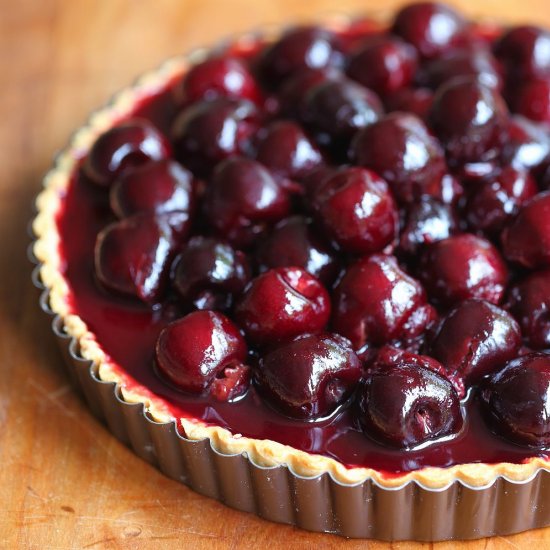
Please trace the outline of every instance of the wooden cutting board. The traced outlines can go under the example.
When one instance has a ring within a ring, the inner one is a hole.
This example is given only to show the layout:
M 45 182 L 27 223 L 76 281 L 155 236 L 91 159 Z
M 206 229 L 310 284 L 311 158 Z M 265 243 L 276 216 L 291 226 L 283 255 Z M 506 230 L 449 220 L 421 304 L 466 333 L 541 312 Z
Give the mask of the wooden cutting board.
M 268 23 L 311 18 L 316 14 L 337 10 L 358 13 L 367 9 L 390 10 L 399 3 L 392 0 L 354 0 L 297 2 L 293 0 L 199 0 L 140 2 L 136 0 L 41 0 L 1 1 L 0 10 L 0 347 L 2 354 L 0 393 L 0 547 L 48 549 L 91 548 L 222 548 L 267 546 L 286 549 L 304 546 L 362 548 L 424 548 L 423 544 L 348 541 L 331 535 L 314 534 L 271 523 L 227 508 L 167 479 L 120 444 L 89 414 L 60 369 L 61 359 L 48 327 L 39 314 L 36 296 L 30 282 L 30 266 L 26 258 L 26 228 L 31 215 L 31 203 L 54 152 L 65 144 L 72 129 L 84 122 L 87 113 L 144 70 L 153 68 L 165 58 L 211 42 L 226 35 Z M 549 0 L 466 0 L 455 3 L 471 15 L 495 15 L 503 20 L 530 21 L 550 25 Z M 463 543 L 441 543 L 437 548 L 495 548 L 550 547 L 550 528 L 514 536 Z

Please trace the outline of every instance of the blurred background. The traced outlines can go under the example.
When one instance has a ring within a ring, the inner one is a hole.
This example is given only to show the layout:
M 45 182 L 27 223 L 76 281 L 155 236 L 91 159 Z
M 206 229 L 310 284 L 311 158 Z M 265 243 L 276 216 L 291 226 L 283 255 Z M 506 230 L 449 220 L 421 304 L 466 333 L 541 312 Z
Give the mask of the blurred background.
M 266 546 L 291 548 L 313 544 L 320 547 L 388 548 L 387 544 L 346 541 L 330 536 L 314 535 L 262 521 L 195 494 L 159 474 L 124 448 L 90 415 L 70 386 L 59 366 L 61 360 L 46 322 L 39 316 L 36 296 L 30 282 L 30 267 L 25 254 L 32 200 L 56 150 L 65 144 L 72 130 L 82 124 L 90 111 L 139 74 L 158 65 L 165 58 L 211 43 L 227 35 L 266 24 L 310 20 L 331 12 L 358 14 L 371 11 L 391 13 L 401 2 L 397 0 L 178 0 L 141 1 L 135 0 L 0 0 L 0 347 L 4 357 L 0 379 L 0 548 L 217 548 Z M 515 23 L 530 22 L 550 26 L 549 0 L 463 0 L 450 2 L 471 17 L 491 17 Z M 463 544 L 464 549 L 523 547 L 550 541 L 548 530 L 513 537 Z M 398 543 L 393 548 L 421 548 L 429 545 Z M 438 548 L 456 548 L 455 544 L 441 544 Z

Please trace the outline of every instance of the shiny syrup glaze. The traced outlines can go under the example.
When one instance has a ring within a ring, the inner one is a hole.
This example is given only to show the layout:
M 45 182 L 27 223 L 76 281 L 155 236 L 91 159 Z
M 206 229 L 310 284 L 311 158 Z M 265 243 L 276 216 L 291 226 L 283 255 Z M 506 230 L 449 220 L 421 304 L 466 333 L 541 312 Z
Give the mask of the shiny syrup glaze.
M 465 423 L 463 430 L 451 440 L 435 442 L 426 447 L 408 451 L 394 450 L 374 442 L 364 435 L 354 419 L 349 405 L 339 410 L 329 418 L 312 422 L 290 419 L 276 412 L 261 400 L 255 388 L 251 387 L 245 397 L 234 403 L 214 402 L 208 399 L 184 394 L 159 378 L 153 367 L 154 345 L 161 330 L 172 318 L 172 307 L 164 305 L 152 311 L 143 305 L 108 294 L 99 287 L 94 279 L 93 250 L 97 233 L 113 219 L 108 202 L 108 194 L 87 182 L 77 169 L 73 174 L 57 221 L 61 239 L 60 254 L 64 262 L 65 276 L 71 290 L 69 305 L 86 323 L 110 358 L 139 385 L 143 385 L 166 402 L 175 417 L 199 419 L 209 424 L 224 427 L 233 433 L 257 439 L 269 439 L 309 452 L 331 457 L 350 467 L 356 466 L 373 468 L 390 477 L 429 466 L 447 467 L 462 463 L 482 462 L 487 463 L 507 462 L 521 463 L 534 456 L 547 457 L 546 453 L 514 445 L 492 433 L 482 417 L 476 397 L 471 396 L 464 404 Z M 142 99 L 133 114 L 149 119 L 166 133 L 176 112 L 170 90 Z M 352 40 L 380 27 L 370 22 L 356 24 L 348 35 Z M 480 33 L 489 35 L 493 29 L 481 29 Z

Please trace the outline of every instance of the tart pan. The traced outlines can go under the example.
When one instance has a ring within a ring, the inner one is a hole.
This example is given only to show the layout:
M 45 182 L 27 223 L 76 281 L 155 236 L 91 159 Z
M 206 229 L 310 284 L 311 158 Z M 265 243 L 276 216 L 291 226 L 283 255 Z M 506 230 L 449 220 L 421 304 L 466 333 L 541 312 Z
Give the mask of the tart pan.
M 396 541 L 400 540 L 437 541 L 455 539 L 473 539 L 496 535 L 506 535 L 550 525 L 550 471 L 539 467 L 530 478 L 518 482 L 501 475 L 485 486 L 472 486 L 460 479 L 438 489 L 427 487 L 417 480 L 410 480 L 396 487 L 383 487 L 376 480 L 368 478 L 356 484 L 345 484 L 326 473 L 313 477 L 304 477 L 286 465 L 267 467 L 256 463 L 246 454 L 226 454 L 215 448 L 210 439 L 193 440 L 185 437 L 175 421 L 161 423 L 152 419 L 142 403 L 131 403 L 124 401 L 119 385 L 99 379 L 97 366 L 81 356 L 78 341 L 66 332 L 63 319 L 50 308 L 50 291 L 43 283 L 40 275 L 42 266 L 33 251 L 37 235 L 31 230 L 32 243 L 29 249 L 29 258 L 35 266 L 32 276 L 34 286 L 38 289 L 40 308 L 48 319 L 61 351 L 68 374 L 74 385 L 82 394 L 94 415 L 106 424 L 115 437 L 169 477 L 185 484 L 198 493 L 214 498 L 235 509 L 252 513 L 271 521 L 294 525 L 306 530 L 332 533 L 346 537 Z M 173 75 L 181 66 L 181 59 L 165 64 L 160 70 L 144 76 L 138 84 L 146 84 L 157 75 Z M 207 50 L 197 50 L 184 59 L 189 63 L 202 59 Z M 347 18 L 332 20 L 336 27 L 349 24 Z M 223 50 L 230 41 L 218 45 Z M 91 116 L 102 116 L 100 111 Z M 124 99 L 124 92 L 117 96 Z
M 265 467 L 257 465 L 245 455 L 225 455 L 213 447 L 209 439 L 191 440 L 179 433 L 176 422 L 157 423 L 148 416 L 143 405 L 123 401 L 117 384 L 100 380 L 92 362 L 80 357 L 77 340 L 65 334 L 63 320 L 49 308 L 49 293 L 40 280 L 40 265 L 35 266 L 32 277 L 35 286 L 40 292 L 39 305 L 48 319 L 61 351 L 71 381 L 81 392 L 94 415 L 105 423 L 113 435 L 137 454 L 169 477 L 185 484 L 198 493 L 216 499 L 233 508 L 252 513 L 271 521 L 294 525 L 306 530 L 332 533 L 351 538 L 369 538 L 392 541 L 402 540 L 435 541 L 454 539 L 472 539 L 496 535 L 506 535 L 550 525 L 550 472 L 540 468 L 529 480 L 517 483 L 501 475 L 486 487 L 472 487 L 458 480 L 441 489 L 430 489 L 413 480 L 397 488 L 383 488 L 376 481 L 368 479 L 359 484 L 347 485 L 336 480 L 328 473 L 315 477 L 300 476 L 287 466 Z M 38 264 L 30 248 L 31 261 Z

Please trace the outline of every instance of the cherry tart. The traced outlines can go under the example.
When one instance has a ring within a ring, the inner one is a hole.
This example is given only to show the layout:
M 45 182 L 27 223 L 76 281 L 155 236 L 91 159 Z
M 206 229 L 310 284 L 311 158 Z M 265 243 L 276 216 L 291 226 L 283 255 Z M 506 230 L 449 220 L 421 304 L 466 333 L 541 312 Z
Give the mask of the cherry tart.
M 261 465 L 294 464 L 298 474 L 331 472 L 341 483 L 373 478 L 384 487 L 396 487 L 414 478 L 435 489 L 459 479 L 482 487 L 508 468 L 515 481 L 527 480 L 540 465 L 550 466 L 550 106 L 550 33 L 536 27 L 493 28 L 470 22 L 450 7 L 430 2 L 405 6 L 388 25 L 366 20 L 347 25 L 294 27 L 273 40 L 252 36 L 211 52 L 191 65 L 176 59 L 152 77 L 153 86 L 123 96 L 77 135 L 77 145 L 66 153 L 39 199 L 35 250 L 53 310 L 62 317 L 67 334 L 77 339 L 82 356 L 96 363 L 101 380 L 118 382 L 124 399 L 147 403 L 150 416 L 160 422 L 176 419 L 179 430 L 194 440 L 215 435 L 222 451 L 247 453 Z

